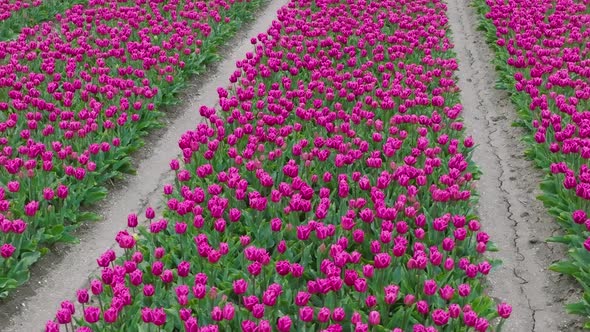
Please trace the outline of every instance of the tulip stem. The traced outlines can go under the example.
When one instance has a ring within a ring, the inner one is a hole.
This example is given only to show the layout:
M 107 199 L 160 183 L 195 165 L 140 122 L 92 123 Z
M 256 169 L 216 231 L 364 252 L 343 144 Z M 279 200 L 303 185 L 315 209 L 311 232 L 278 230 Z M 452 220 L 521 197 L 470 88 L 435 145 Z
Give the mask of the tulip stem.
M 408 320 L 409 318 L 410 310 L 408 309 L 404 311 L 403 319 L 402 324 L 402 328 L 404 331 L 407 327 Z
M 101 310 L 102 311 L 104 311 L 104 309 L 102 301 L 100 295 L 98 295 L 98 299 Z

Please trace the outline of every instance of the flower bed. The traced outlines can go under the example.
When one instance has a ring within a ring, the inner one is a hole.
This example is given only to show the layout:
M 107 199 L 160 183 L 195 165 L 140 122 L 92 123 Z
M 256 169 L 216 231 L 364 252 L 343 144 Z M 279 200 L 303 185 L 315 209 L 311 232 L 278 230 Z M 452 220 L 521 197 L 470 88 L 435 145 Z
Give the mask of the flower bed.
M 508 90 L 521 120 L 517 124 L 527 129 L 528 133 L 524 138 L 529 147 L 527 154 L 547 174 L 541 184 L 543 193 L 539 198 L 564 229 L 565 235 L 553 237 L 548 240 L 566 244 L 570 247 L 568 259 L 550 266 L 552 270 L 574 276 L 587 291 L 590 284 L 590 216 L 590 110 L 590 85 L 588 81 L 590 64 L 587 59 L 589 34 L 585 27 L 588 17 L 586 4 L 575 1 L 511 1 L 508 5 L 501 1 L 486 1 L 476 0 L 475 4 L 482 16 L 481 27 L 487 34 L 487 40 L 496 53 L 496 67 L 501 77 L 498 87 Z M 590 292 L 586 292 L 581 302 L 568 305 L 567 309 L 572 313 L 590 316 Z
M 472 211 L 475 196 L 472 186 L 478 172 L 470 157 L 474 141 L 463 136 L 462 109 L 453 74 L 458 67 L 447 35 L 446 5 L 439 1 L 318 1 L 294 0 L 281 9 L 268 31 L 251 40 L 256 49 L 238 62 L 229 89 L 218 88 L 220 110 L 202 105 L 199 111 L 208 120 L 182 136 L 179 141 L 183 160 L 172 160 L 169 167 L 176 172 L 175 183 L 163 187 L 167 208 L 160 219 L 150 207 L 144 215 L 129 214 L 128 229 L 120 232 L 115 239 L 125 253 L 119 258 L 110 250 L 96 260 L 102 271 L 88 288 L 77 291 L 77 304 L 64 300 L 54 319 L 46 324 L 47 332 L 69 327 L 78 331 L 147 331 L 151 330 L 222 331 L 412 331 L 486 331 L 510 316 L 510 306 L 504 303 L 496 305 L 484 292 L 481 280 L 493 266 L 482 254 L 494 247 Z
M 175 93 L 184 86 L 184 79 L 192 74 L 202 72 L 205 66 L 218 58 L 217 49 L 263 1 L 228 2 L 217 0 L 206 3 L 188 0 L 170 2 L 105 0 L 90 2 L 88 8 L 78 5 L 58 16 L 55 24 L 47 22 L 33 28 L 25 28 L 17 40 L 0 43 L 0 185 L 0 299 L 28 279 L 30 267 L 52 243 L 77 240 L 70 234 L 80 222 L 99 219 L 98 215 L 81 211 L 81 207 L 93 204 L 107 195 L 104 183 L 132 171 L 129 154 L 142 145 L 140 137 L 159 124 L 159 107 L 175 102 Z
M 14 13 L 28 8 L 41 6 L 42 0 L 27 1 L 17 0 L 2 0 L 0 3 L 0 21 L 4 21 L 12 17 Z
M 24 1 L 20 0 L 0 0 L 0 40 L 5 41 L 17 37 L 23 27 L 33 26 L 54 18 L 57 14 L 65 12 L 65 10 L 76 4 L 86 4 L 87 0 L 28 0 Z

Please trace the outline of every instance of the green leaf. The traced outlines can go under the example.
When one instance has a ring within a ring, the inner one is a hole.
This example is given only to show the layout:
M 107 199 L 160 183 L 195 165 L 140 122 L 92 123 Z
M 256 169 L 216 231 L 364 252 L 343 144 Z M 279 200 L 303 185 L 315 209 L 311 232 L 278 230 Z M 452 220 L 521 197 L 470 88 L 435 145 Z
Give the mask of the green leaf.
M 65 226 L 61 224 L 57 225 L 56 225 L 47 229 L 46 230 L 45 234 L 50 236 L 51 237 L 62 237 L 60 236 L 64 233 L 65 227 Z
M 87 191 L 85 196 L 82 202 L 82 205 L 91 205 L 96 203 L 102 200 L 107 196 L 108 192 L 106 188 L 104 187 L 99 186 L 97 187 L 93 187 Z
M 585 303 L 581 302 L 579 302 L 575 303 L 567 304 L 566 307 L 567 312 L 571 314 L 581 315 L 585 315 L 588 309 L 588 307 Z
M 40 257 L 42 253 L 36 252 L 27 252 L 20 255 L 19 260 L 16 266 L 19 267 L 26 268 L 30 266 L 36 262 Z
M 551 270 L 560 273 L 564 274 L 573 275 L 579 272 L 579 268 L 573 263 L 569 261 L 563 261 L 552 264 L 549 268 Z
M 569 236 L 553 236 L 546 239 L 547 242 L 558 243 L 569 244 L 571 241 L 572 240 L 567 237 Z
M 127 156 L 119 160 L 112 165 L 112 169 L 118 171 L 122 173 L 134 175 L 136 174 L 136 170 L 132 167 L 132 161 L 131 157 Z
M 98 214 L 90 212 L 82 212 L 78 214 L 77 213 L 76 221 L 79 222 L 94 222 L 102 220 L 102 216 Z
M 396 284 L 398 284 L 401 282 L 402 278 L 402 268 L 401 266 L 397 266 L 393 272 L 393 273 L 391 277 L 391 281 Z
M 15 272 L 11 274 L 14 279 L 17 283 L 17 285 L 21 285 L 28 281 L 30 277 L 30 273 L 28 269 L 24 269 L 26 270 L 21 270 L 17 272 Z
M 17 287 L 17 282 L 15 279 L 4 277 L 0 277 L 0 290 L 8 290 L 13 289 Z
M 75 244 L 80 243 L 80 240 L 76 237 L 74 236 L 69 233 L 65 233 L 61 236 L 60 241 L 60 242 L 67 243 Z
M 498 247 L 497 247 L 496 243 L 495 243 L 491 241 L 489 241 L 487 245 L 487 251 L 491 252 L 495 252 L 499 251 Z
M 489 263 L 493 266 L 491 267 L 496 268 L 502 265 L 503 263 L 501 259 L 492 259 L 490 261 L 489 259 Z

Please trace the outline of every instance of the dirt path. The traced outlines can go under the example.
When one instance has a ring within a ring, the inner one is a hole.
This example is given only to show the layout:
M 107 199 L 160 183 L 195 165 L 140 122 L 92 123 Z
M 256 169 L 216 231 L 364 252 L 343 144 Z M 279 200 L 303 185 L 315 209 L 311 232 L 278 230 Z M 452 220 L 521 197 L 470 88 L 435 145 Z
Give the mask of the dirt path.
M 558 230 L 558 226 L 550 217 L 536 198 L 541 177 L 541 171 L 534 168 L 533 164 L 523 157 L 525 146 L 520 141 L 524 131 L 510 126 L 516 118 L 516 113 L 506 93 L 496 90 L 494 86 L 497 76 L 491 61 L 494 55 L 485 43 L 483 34 L 476 30 L 478 18 L 469 0 L 447 0 L 449 20 L 459 64 L 458 78 L 464 110 L 463 114 L 466 126 L 478 145 L 475 151 L 475 161 L 484 173 L 478 184 L 480 196 L 479 211 L 482 223 L 498 246 L 500 251 L 490 256 L 503 260 L 503 265 L 490 274 L 491 296 L 510 303 L 513 307 L 513 314 L 503 330 L 516 332 L 533 331 L 575 331 L 578 325 L 576 318 L 564 312 L 564 304 L 576 300 L 578 287 L 570 280 L 546 269 L 551 263 L 565 256 L 565 250 L 557 245 L 544 243 L 546 239 Z
M 172 174 L 169 170 L 169 161 L 179 155 L 178 140 L 185 131 L 195 128 L 200 119 L 197 108 L 201 105 L 214 105 L 217 101 L 216 88 L 229 85 L 227 79 L 234 70 L 236 61 L 243 58 L 245 53 L 254 50 L 249 39 L 267 30 L 280 7 L 286 4 L 288 0 L 273 0 L 258 13 L 256 22 L 246 25 L 231 42 L 226 52 L 222 52 L 223 60 L 199 80 L 193 80 L 187 89 L 190 93 L 180 107 L 174 110 L 164 129 L 145 138 L 146 146 L 138 153 L 137 176 L 130 177 L 117 185 L 99 209 L 104 217 L 104 221 L 83 227 L 78 234 L 81 240 L 79 245 L 61 246 L 56 253 L 50 254 L 34 267 L 31 280 L 10 298 L 0 304 L 0 332 L 21 332 L 42 331 L 45 321 L 52 319 L 61 301 L 73 297 L 76 290 L 87 285 L 89 276 L 96 271 L 96 258 L 109 248 L 114 248 L 114 238 L 117 232 L 126 226 L 127 215 L 131 212 L 143 211 L 148 205 L 155 206 L 159 205 L 163 185 L 172 181 Z

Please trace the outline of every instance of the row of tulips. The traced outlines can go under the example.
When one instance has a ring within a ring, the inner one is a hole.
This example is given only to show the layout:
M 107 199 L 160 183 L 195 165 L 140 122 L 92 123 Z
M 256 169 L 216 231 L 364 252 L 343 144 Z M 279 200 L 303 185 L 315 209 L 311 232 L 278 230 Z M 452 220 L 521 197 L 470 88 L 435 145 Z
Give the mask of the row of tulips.
M 178 143 L 183 156 L 169 163 L 177 178 L 162 189 L 167 207 L 158 218 L 152 208 L 128 215 L 127 228 L 119 232 L 115 240 L 124 251 L 119 257 L 110 249 L 96 260 L 102 272 L 77 294 L 77 301 L 63 301 L 53 320 L 46 322 L 46 331 L 282 331 L 494 331 L 512 313 L 509 304 L 495 302 L 485 295 L 482 280 L 494 265 L 483 255 L 494 247 L 472 211 L 475 198 L 472 181 L 480 175 L 470 156 L 475 142 L 463 136 L 458 89 L 453 78 L 457 65 L 447 33 L 446 4 L 437 0 L 291 0 L 280 12 L 267 31 L 250 40 L 256 49 L 237 62 L 229 88 L 218 88 L 219 109 L 203 106 L 198 110 L 207 121 L 182 135 Z
M 4 21 L 11 17 L 13 13 L 21 11 L 31 7 L 37 7 L 42 4 L 42 0 L 26 1 L 28 0 L 2 0 L 0 3 L 0 21 Z
M 99 219 L 96 214 L 80 211 L 80 206 L 90 205 L 106 197 L 106 182 L 132 171 L 129 154 L 142 145 L 140 137 L 156 126 L 163 113 L 156 109 L 171 102 L 187 76 L 204 71 L 206 65 L 217 59 L 217 50 L 260 5 L 262 0 L 242 1 L 213 0 L 206 2 L 190 0 L 164 1 L 91 0 L 87 7 L 78 4 L 57 17 L 56 21 L 25 29 L 16 40 L 0 43 L 0 298 L 29 279 L 29 267 L 55 242 L 75 241 L 72 232 L 80 222 Z
M 65 10 L 76 4 L 86 3 L 86 0 L 0 0 L 0 40 L 8 40 L 17 36 L 23 27 L 33 26 L 54 18 L 56 14 L 65 12 Z
M 585 28 L 590 20 L 586 1 L 563 0 L 553 1 L 542 0 L 528 1 L 516 1 L 476 0 L 476 5 L 482 17 L 481 26 L 487 33 L 487 39 L 497 56 L 496 64 L 501 76 L 498 86 L 508 90 L 520 116 L 519 125 L 527 129 L 528 133 L 524 140 L 530 145 L 527 153 L 546 174 L 541 186 L 543 193 L 539 198 L 563 227 L 564 235 L 548 239 L 569 245 L 569 259 L 552 265 L 550 269 L 574 276 L 583 286 L 586 292 L 581 302 L 567 305 L 570 312 L 590 317 L 590 110 L 590 75 L 590 63 L 587 59 L 590 49 L 590 30 Z

